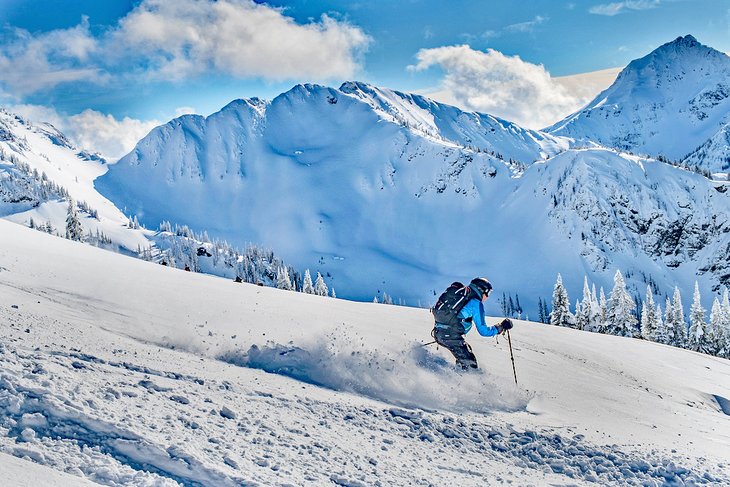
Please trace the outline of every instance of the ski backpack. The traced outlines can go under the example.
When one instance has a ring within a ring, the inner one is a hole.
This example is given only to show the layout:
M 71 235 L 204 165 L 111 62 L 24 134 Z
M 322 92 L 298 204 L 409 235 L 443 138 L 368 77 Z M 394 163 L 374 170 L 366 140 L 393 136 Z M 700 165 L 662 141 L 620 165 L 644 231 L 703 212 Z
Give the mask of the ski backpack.
M 461 310 L 467 303 L 470 299 L 472 292 L 470 288 L 457 281 L 452 283 L 439 297 L 435 305 L 431 310 L 436 322 L 444 325 L 453 326 L 461 325 L 458 315 Z

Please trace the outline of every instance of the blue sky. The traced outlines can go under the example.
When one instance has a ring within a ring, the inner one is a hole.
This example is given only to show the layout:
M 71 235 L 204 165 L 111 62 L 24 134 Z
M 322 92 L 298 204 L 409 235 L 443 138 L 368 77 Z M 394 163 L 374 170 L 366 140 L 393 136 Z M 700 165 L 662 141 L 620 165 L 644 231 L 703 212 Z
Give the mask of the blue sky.
M 610 83 L 616 68 L 599 76 L 581 78 L 580 91 L 563 83 L 568 76 L 620 67 L 681 35 L 692 34 L 702 43 L 730 53 L 730 0 L 657 0 L 592 1 L 533 0 L 528 2 L 472 0 L 375 0 L 365 1 L 307 0 L 256 2 L 245 0 L 0 0 L 0 103 L 35 119 L 46 118 L 67 131 L 79 143 L 117 157 L 153 126 L 182 113 L 212 114 L 234 98 L 257 96 L 270 99 L 299 82 L 315 82 L 337 86 L 343 81 L 355 79 L 399 90 L 422 93 L 464 108 L 488 112 L 537 129 L 573 112 Z

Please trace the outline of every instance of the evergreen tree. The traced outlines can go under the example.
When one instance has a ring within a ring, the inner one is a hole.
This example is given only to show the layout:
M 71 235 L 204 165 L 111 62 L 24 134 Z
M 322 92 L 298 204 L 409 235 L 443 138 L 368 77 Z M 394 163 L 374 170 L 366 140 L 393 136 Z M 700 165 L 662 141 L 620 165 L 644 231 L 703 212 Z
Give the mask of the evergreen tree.
M 75 202 L 72 198 L 69 198 L 69 202 L 67 210 L 66 225 L 66 238 L 71 240 L 80 241 L 83 236 L 83 230 L 78 215 L 78 211 Z
M 662 313 L 661 309 L 660 304 L 657 304 L 655 316 L 656 322 L 656 326 L 654 330 L 653 335 L 651 339 L 655 342 L 665 344 L 669 344 L 669 336 L 666 325 L 662 318 Z
M 336 295 L 335 288 L 333 287 L 331 288 L 330 289 L 330 294 L 332 298 L 336 298 L 337 297 Z
M 582 318 L 583 312 L 580 300 L 576 297 L 575 310 L 574 319 L 571 325 L 572 328 L 581 329 L 581 321 L 583 321 L 583 316 Z
M 323 296 L 328 296 L 329 290 L 325 283 L 323 278 L 318 271 L 314 286 L 314 291 L 316 295 Z
M 302 292 L 306 293 L 307 294 L 313 294 L 315 293 L 313 284 L 309 269 L 305 270 L 304 280 L 302 288 Z
M 292 290 L 292 285 L 288 270 L 285 266 L 280 266 L 277 271 L 277 288 L 285 290 Z
M 505 292 L 503 292 L 501 303 L 502 315 L 504 316 L 508 316 L 509 314 L 509 307 L 507 297 Z
M 717 356 L 730 359 L 730 298 L 728 290 L 726 286 L 723 293 L 723 301 L 721 306 L 722 318 L 722 325 L 723 335 L 719 340 L 721 345 Z
M 607 302 L 603 288 L 601 286 L 600 290 L 598 318 L 598 322 L 595 327 L 597 332 L 602 333 L 606 333 L 607 325 Z
M 665 310 L 664 325 L 666 333 L 666 344 L 670 345 L 674 345 L 675 341 L 675 333 L 674 318 L 673 307 L 670 298 L 667 296 L 665 304 Z
M 650 286 L 647 286 L 646 295 L 642 309 L 641 322 L 641 333 L 643 338 L 647 340 L 654 340 L 655 333 L 655 329 L 657 325 L 657 319 L 655 306 L 652 292 Z
M 679 288 L 675 286 L 673 298 L 673 311 L 674 339 L 673 345 L 682 348 L 686 348 L 687 344 L 687 330 Z
M 718 298 L 714 298 L 710 316 L 710 323 L 707 332 L 708 349 L 710 354 L 721 356 L 722 354 L 725 341 L 725 327 L 723 321 L 724 315 L 721 304 Z
M 542 323 L 546 323 L 546 317 L 544 313 L 543 306 L 542 298 L 540 297 L 539 296 L 538 303 L 538 321 Z
M 570 326 L 574 322 L 574 318 L 570 312 L 569 307 L 569 300 L 567 291 L 563 284 L 561 275 L 558 273 L 556 283 L 554 287 L 552 306 L 552 310 L 550 314 L 550 324 L 556 326 Z
M 633 313 L 635 309 L 635 304 L 633 299 L 627 292 L 622 274 L 617 269 L 614 279 L 614 286 L 609 297 L 607 305 L 607 333 L 620 336 L 631 337 L 638 336 L 637 320 Z
M 705 320 L 705 310 L 701 304 L 700 291 L 696 280 L 695 286 L 693 303 L 690 312 L 690 325 L 687 343 L 688 349 L 704 353 L 711 353 L 709 345 L 707 342 L 708 339 Z
M 592 301 L 593 301 L 586 276 L 584 276 L 583 299 L 580 305 L 581 310 L 580 315 L 577 309 L 578 305 L 576 305 L 576 323 L 578 329 L 592 331 L 593 324 L 592 319 L 594 314 Z

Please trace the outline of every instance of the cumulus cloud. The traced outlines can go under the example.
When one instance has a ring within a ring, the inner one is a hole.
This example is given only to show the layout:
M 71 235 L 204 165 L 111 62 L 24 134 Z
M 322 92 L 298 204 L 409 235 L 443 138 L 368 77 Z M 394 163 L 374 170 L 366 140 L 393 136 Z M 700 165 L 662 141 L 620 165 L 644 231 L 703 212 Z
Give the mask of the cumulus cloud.
M 137 53 L 143 53 L 147 59 L 153 60 L 160 76 L 183 77 L 200 73 L 210 69 L 240 77 L 258 76 L 279 80 L 297 77 L 320 79 L 351 76 L 358 68 L 358 56 L 368 45 L 369 37 L 357 27 L 324 15 L 319 22 L 298 24 L 279 9 L 245 0 L 180 0 L 173 2 L 158 0 L 146 0 L 120 21 L 119 29 L 112 36 L 119 41 L 115 45 L 131 46 Z
M 50 123 L 66 135 L 76 147 L 101 153 L 108 161 L 115 161 L 132 150 L 138 141 L 146 135 L 155 127 L 162 123 L 156 120 L 140 120 L 127 117 L 119 120 L 111 115 L 88 109 L 78 114 L 67 116 L 58 112 L 52 108 L 40 105 L 20 104 L 11 106 L 11 110 L 34 122 L 46 122 Z M 189 108 L 181 107 L 176 112 L 189 113 Z
M 15 95 L 20 96 L 50 88 L 62 83 L 86 80 L 102 83 L 108 80 L 108 75 L 90 60 L 98 48 L 98 42 L 90 35 L 88 20 L 84 17 L 78 26 L 68 29 L 61 29 L 39 34 L 34 36 L 22 29 L 6 28 L 2 37 L 4 41 L 0 45 L 0 83 L 4 84 Z
M 240 78 L 254 77 L 275 80 L 283 80 L 303 77 L 314 80 L 352 77 L 360 68 L 360 59 L 371 40 L 360 28 L 325 15 L 317 21 L 299 24 L 282 10 L 248 0 L 143 0 L 113 27 L 95 38 L 90 31 L 88 21 L 85 17 L 77 27 L 35 34 L 19 29 L 8 29 L 0 46 L 0 82 L 17 94 L 23 95 L 51 88 L 62 83 L 82 80 L 95 83 L 139 77 L 144 79 L 179 80 L 208 73 L 218 73 Z
M 594 6 L 589 9 L 590 13 L 598 15 L 610 16 L 614 16 L 629 10 L 646 10 L 655 8 L 659 6 L 662 0 L 627 0 L 625 1 L 616 2 L 605 4 L 601 4 Z
M 109 114 L 105 114 L 88 109 L 80 113 L 69 117 L 66 124 L 69 136 L 80 147 L 87 148 L 99 152 L 110 160 L 116 160 L 131 151 L 139 140 L 145 136 L 155 127 L 162 123 L 156 120 L 144 121 L 127 117 L 119 120 Z
M 470 110 L 489 113 L 531 128 L 541 128 L 557 121 L 578 109 L 589 100 L 584 97 L 574 95 L 547 72 L 543 66 L 525 62 L 517 56 L 508 56 L 491 48 L 484 52 L 475 50 L 466 45 L 421 49 L 417 54 L 418 63 L 408 69 L 421 70 L 438 65 L 444 72 L 441 89 L 436 95 L 446 102 L 451 102 Z

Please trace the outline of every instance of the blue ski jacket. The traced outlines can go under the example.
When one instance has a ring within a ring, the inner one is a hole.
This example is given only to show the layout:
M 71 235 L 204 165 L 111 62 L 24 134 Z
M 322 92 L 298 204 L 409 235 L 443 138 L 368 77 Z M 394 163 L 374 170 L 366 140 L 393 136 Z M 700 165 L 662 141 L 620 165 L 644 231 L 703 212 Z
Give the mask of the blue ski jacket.
M 479 299 L 471 298 L 458 314 L 464 329 L 465 334 L 469 332 L 473 326 L 475 326 L 480 335 L 487 337 L 498 335 L 498 330 L 496 326 L 487 326 L 485 319 L 485 313 L 482 301 Z

